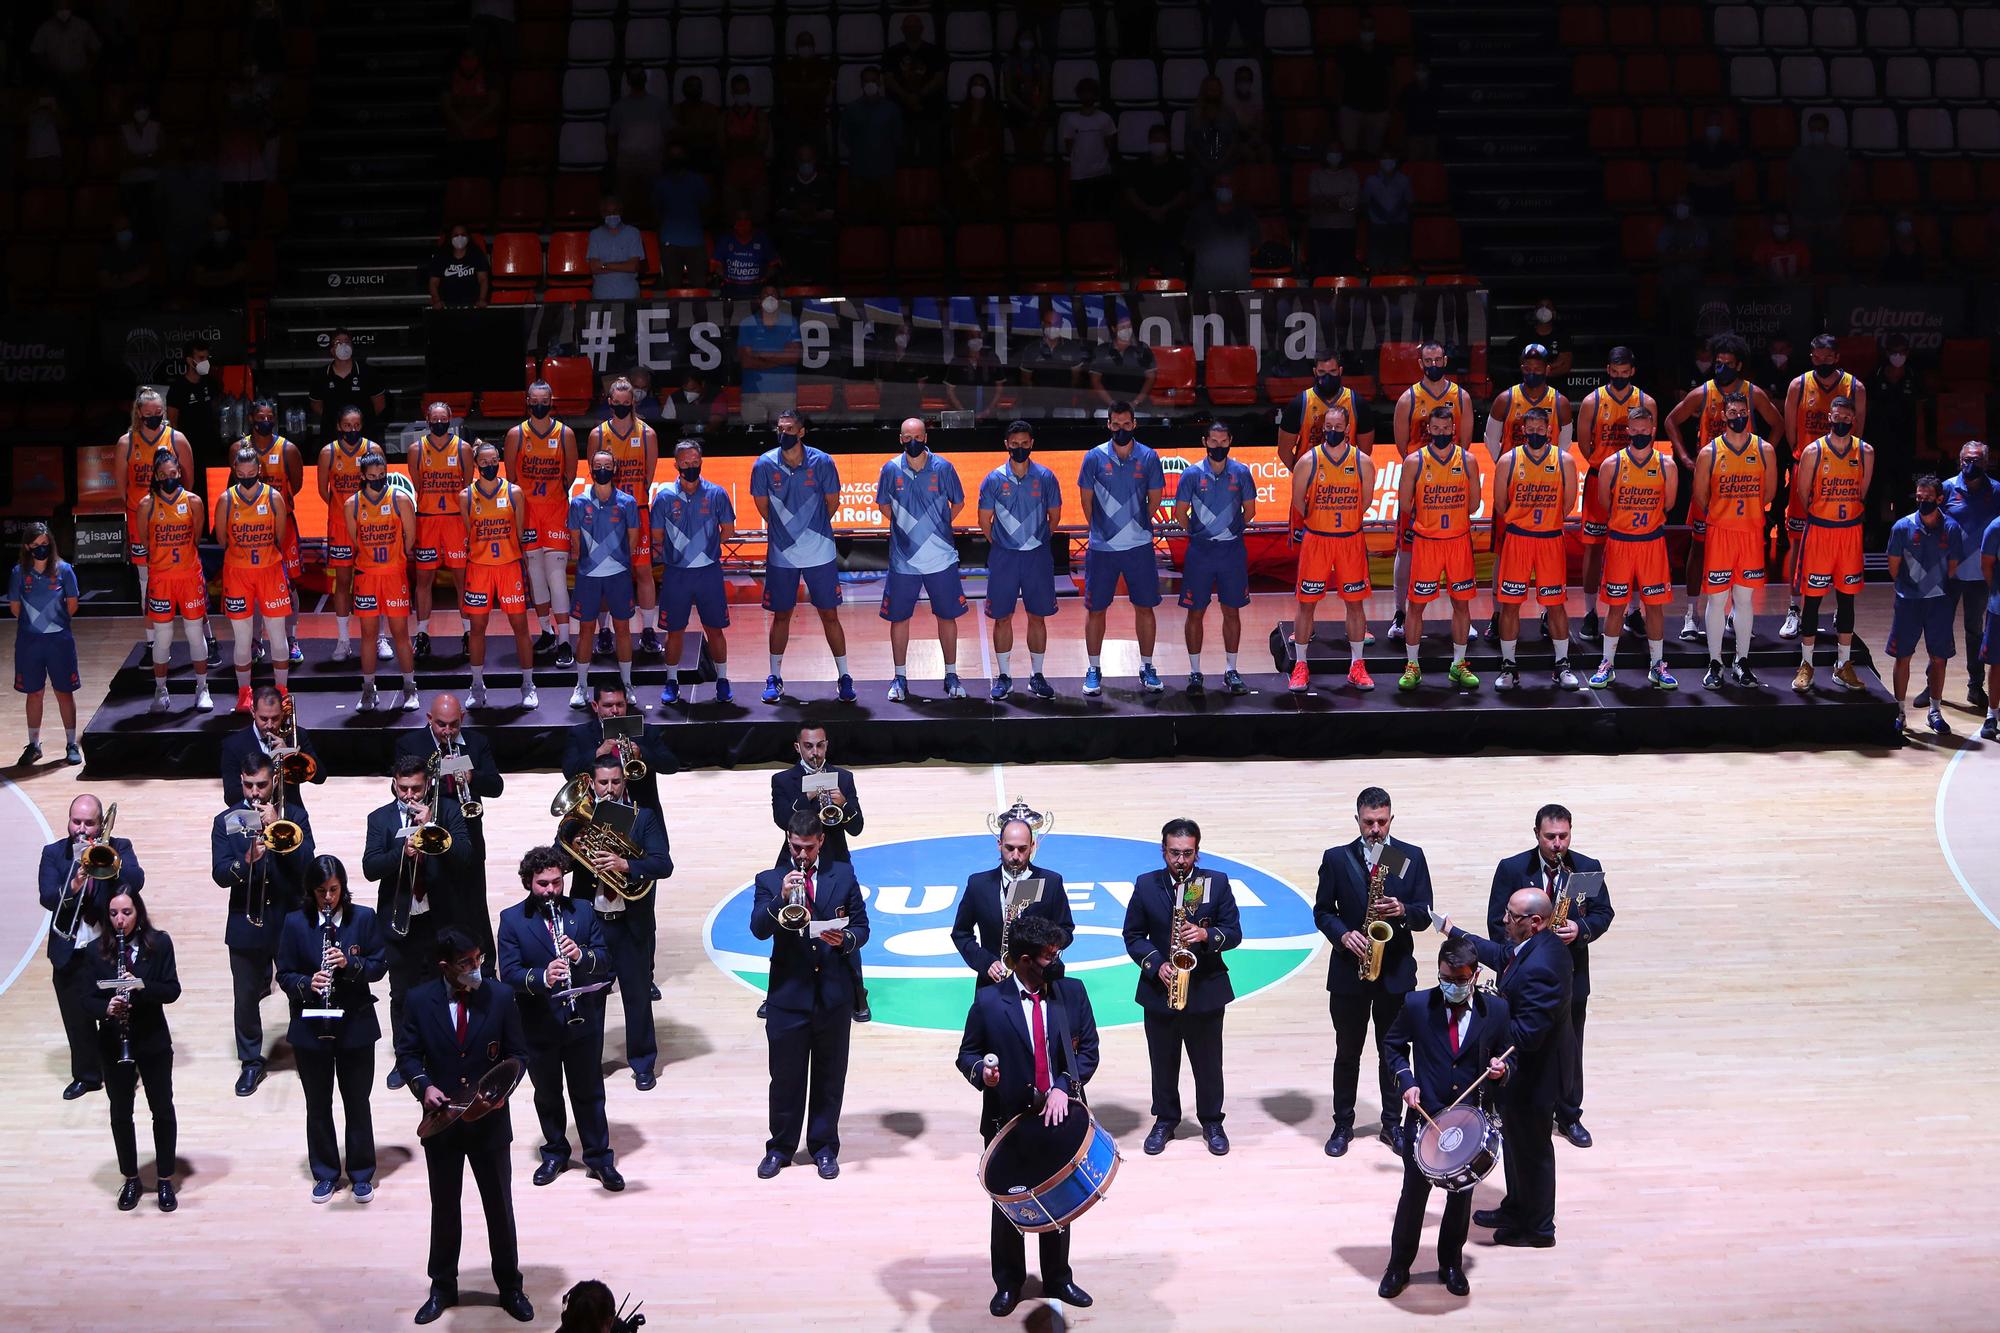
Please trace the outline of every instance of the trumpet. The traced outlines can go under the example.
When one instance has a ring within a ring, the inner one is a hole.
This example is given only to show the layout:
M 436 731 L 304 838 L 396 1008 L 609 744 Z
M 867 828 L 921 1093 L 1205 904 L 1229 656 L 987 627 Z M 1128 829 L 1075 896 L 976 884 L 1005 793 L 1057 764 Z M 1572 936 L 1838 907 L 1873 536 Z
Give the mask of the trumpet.
M 1171 945 L 1167 960 L 1175 971 L 1168 985 L 1169 1008 L 1177 1011 L 1185 1009 L 1189 999 L 1192 973 L 1199 962 L 1193 952 L 1181 943 L 1181 935 L 1191 910 L 1199 904 L 1204 894 L 1203 886 L 1193 882 L 1193 873 L 1191 868 L 1186 877 L 1172 877 L 1173 907 L 1170 928 Z
M 650 770 L 640 754 L 638 745 L 632 738 L 621 736 L 612 738 L 614 747 L 622 765 L 625 778 L 628 784 L 643 780 Z
M 449 830 L 434 820 L 421 824 L 408 824 L 418 806 L 405 804 L 404 811 L 408 843 L 416 848 L 417 856 L 404 856 L 397 869 L 397 887 L 389 924 L 390 933 L 399 938 L 407 937 L 413 912 L 417 876 L 422 873 L 421 858 L 443 855 L 451 850 L 453 838 Z
M 846 821 L 846 811 L 834 798 L 837 788 L 830 788 L 813 793 L 816 818 L 821 825 L 830 828 L 840 825 Z M 825 766 L 823 761 L 805 767 L 808 775 L 815 775 L 823 771 Z
M 809 865 L 800 865 L 795 862 L 785 881 L 785 902 L 777 909 L 776 918 L 781 928 L 795 932 L 803 932 L 811 920 L 811 911 L 806 902 L 804 883 L 813 868 Z
M 592 858 L 603 852 L 631 861 L 642 855 L 642 849 L 634 845 L 615 828 L 596 819 L 597 803 L 590 775 L 584 772 L 567 782 L 551 802 L 550 813 L 562 821 L 555 841 L 582 869 L 590 873 L 599 885 L 620 899 L 635 901 L 648 895 L 654 886 L 651 880 L 632 882 L 623 872 L 597 870 Z M 567 838 L 562 831 L 572 829 Z
M 455 778 L 453 782 L 454 789 L 462 785 L 466 788 L 457 795 L 462 816 L 468 820 L 475 820 L 483 817 L 483 804 L 470 790 L 469 783 Z M 436 805 L 444 789 L 441 774 L 441 763 L 448 753 L 457 754 L 456 750 L 449 752 L 439 749 L 427 761 L 427 769 L 431 787 L 431 804 Z

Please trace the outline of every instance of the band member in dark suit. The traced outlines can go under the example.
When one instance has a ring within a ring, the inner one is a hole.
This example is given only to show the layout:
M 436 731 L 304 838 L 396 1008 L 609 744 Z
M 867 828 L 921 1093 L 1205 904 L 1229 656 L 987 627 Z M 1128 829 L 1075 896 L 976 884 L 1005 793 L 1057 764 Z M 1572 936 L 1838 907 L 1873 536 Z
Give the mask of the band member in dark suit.
M 1161 1153 L 1181 1119 L 1179 1076 L 1183 1045 L 1194 1074 L 1198 1120 L 1210 1153 L 1223 1156 L 1230 1148 L 1223 1126 L 1223 1022 L 1225 1007 L 1235 997 L 1223 953 L 1242 942 L 1238 909 L 1226 874 L 1196 869 L 1201 831 L 1192 819 L 1176 818 L 1162 826 L 1164 869 L 1142 873 L 1134 887 L 1122 930 L 1128 954 L 1139 966 L 1136 1001 L 1142 1009 L 1151 1070 L 1153 1127 L 1143 1145 L 1149 1156 Z M 1178 946 L 1195 954 L 1185 1009 L 1175 1010 L 1170 1005 L 1169 986 L 1177 971 L 1169 959 Z M 1172 939 L 1175 879 L 1186 879 L 1188 890 L 1201 886 L 1200 901 L 1187 912 L 1179 941 Z
M 562 1093 L 567 1082 L 587 1172 L 612 1192 L 624 1189 L 609 1139 L 602 1065 L 606 996 L 602 990 L 561 1002 L 555 993 L 608 977 L 610 971 L 597 918 L 590 905 L 573 901 L 565 894 L 566 857 L 553 847 L 532 847 L 520 861 L 519 874 L 527 898 L 502 912 L 499 933 L 499 979 L 513 988 L 529 1050 L 527 1066 L 542 1132 L 541 1162 L 532 1179 L 536 1187 L 549 1184 L 571 1165 Z
M 424 759 L 407 754 L 394 760 L 390 802 L 368 813 L 362 866 L 364 877 L 377 884 L 377 910 L 388 947 L 391 1029 L 401 1030 L 407 993 L 435 975 L 434 948 L 439 931 L 450 924 L 464 926 L 486 917 L 484 900 L 474 901 L 465 885 L 470 842 L 456 803 L 445 799 L 434 812 L 428 805 L 428 774 Z M 439 856 L 422 855 L 408 837 L 409 830 L 435 820 L 451 835 L 451 847 Z M 402 1071 L 397 1067 L 386 1077 L 389 1088 L 402 1086 Z M 398 933 L 399 909 L 407 916 L 407 931 Z M 468 932 L 476 942 L 480 938 L 475 924 Z M 408 908 L 399 908 L 399 900 L 408 897 Z
M 84 873 L 80 855 L 82 847 L 102 835 L 103 811 L 97 796 L 80 795 L 70 802 L 66 837 L 43 846 L 38 869 L 39 901 L 53 915 L 46 946 L 58 1006 L 70 1052 L 71 1080 L 62 1093 L 65 1100 L 73 1100 L 103 1087 L 96 1026 L 87 1006 L 82 1003 L 73 979 L 85 962 L 84 951 L 104 930 L 109 896 L 119 887 L 136 893 L 144 888 L 145 873 L 128 838 L 113 836 L 110 841 L 119 858 L 119 875 L 114 879 L 95 879 Z
M 483 978 L 478 944 L 461 926 L 447 925 L 438 930 L 433 947 L 439 977 L 414 988 L 396 1030 L 395 1053 L 405 1081 L 427 1112 L 467 1096 L 494 1066 L 509 1058 L 525 1063 L 529 1054 L 519 1012 L 510 989 L 496 979 Z M 429 1324 L 457 1302 L 463 1174 L 469 1164 L 481 1198 L 500 1307 L 521 1323 L 533 1320 L 533 1309 L 522 1288 L 510 1180 L 511 1115 L 504 1101 L 475 1121 L 460 1120 L 422 1141 L 431 1196 L 429 1296 L 414 1317 L 417 1324 Z
M 1006 959 L 1012 978 L 976 988 L 956 1062 L 961 1075 L 982 1091 L 981 1140 L 988 1144 L 1017 1115 L 1036 1111 L 1047 1125 L 1059 1124 L 1072 1112 L 1099 1061 L 1098 1032 L 1083 983 L 1056 975 L 1060 950 L 1070 939 L 1069 931 L 1044 917 L 1023 915 L 1010 929 Z M 1024 1235 L 995 1207 L 991 1209 L 990 1260 L 996 1291 L 988 1309 L 997 1318 L 1010 1314 L 1018 1303 L 1026 1275 Z M 1071 1233 L 1064 1229 L 1039 1233 L 1040 1265 L 1046 1295 L 1084 1308 L 1094 1300 L 1073 1282 L 1069 1259 Z M 996 1065 L 985 1065 L 987 1055 L 998 1056 Z
M 227 736 L 221 747 L 221 774 L 225 807 L 236 806 L 241 800 L 240 780 L 245 759 L 255 753 L 269 758 L 289 745 L 283 724 L 283 696 L 271 685 L 262 685 L 254 690 L 250 725 Z M 314 759 L 317 769 L 311 784 L 322 784 L 327 780 L 328 772 L 307 732 L 297 728 L 297 748 Z M 305 810 L 307 793 L 288 785 L 286 795 L 287 810 Z
M 234 1090 L 239 1098 L 253 1095 L 266 1070 L 260 1002 L 270 993 L 285 916 L 300 910 L 316 850 L 308 813 L 287 803 L 282 816 L 298 825 L 302 836 L 292 850 L 280 854 L 264 844 L 268 829 L 280 818 L 275 801 L 276 769 L 270 758 L 254 751 L 244 757 L 238 785 L 243 800 L 213 818 L 211 830 L 212 882 L 229 890 L 224 933 L 232 979 L 235 1046 L 241 1070 Z
M 568 728 L 562 767 L 566 780 L 589 770 L 599 755 L 605 752 L 604 719 L 628 716 L 632 712 L 630 694 L 621 680 L 613 679 L 592 686 L 591 716 Z M 662 815 L 658 779 L 677 771 L 680 763 L 666 743 L 664 728 L 648 722 L 637 740 L 638 754 L 647 766 L 647 776 L 626 785 L 633 804 Z
M 1570 1012 L 1572 969 L 1567 948 L 1545 929 L 1552 906 L 1542 890 L 1524 887 L 1513 894 L 1503 915 L 1506 945 L 1473 936 L 1444 922 L 1446 934 L 1474 941 L 1481 963 L 1499 972 L 1498 992 L 1509 1004 L 1508 1044 L 1514 1048 L 1514 1071 L 1503 1092 L 1507 1193 L 1498 1209 L 1475 1211 L 1474 1223 L 1493 1228 L 1495 1244 L 1540 1248 L 1554 1246 L 1556 1185 L 1552 1136 L 1553 1112 L 1560 1095 L 1561 1073 Z
M 399 734 L 395 756 L 415 755 L 428 762 L 434 754 L 466 756 L 473 766 L 468 776 L 440 780 L 440 797 L 455 804 L 463 817 L 467 836 L 467 882 L 482 909 L 475 918 L 465 919 L 487 958 L 495 957 L 495 942 L 489 913 L 483 908 L 487 900 L 485 827 L 483 810 L 478 818 L 466 812 L 468 796 L 477 803 L 501 797 L 505 784 L 489 742 L 482 733 L 463 728 L 463 705 L 450 693 L 436 694 L 427 713 L 425 725 Z
M 1313 913 L 1319 930 L 1334 944 L 1328 967 L 1329 1010 L 1337 1041 L 1333 1077 L 1333 1129 L 1324 1150 L 1331 1157 L 1344 1156 L 1352 1139 L 1361 1060 L 1372 1018 L 1381 1096 L 1381 1139 L 1401 1155 L 1406 1147 L 1398 1093 L 1388 1063 L 1384 1038 L 1417 978 L 1412 932 L 1427 929 L 1431 920 L 1432 890 L 1426 857 L 1418 846 L 1390 839 L 1393 812 L 1388 792 L 1372 785 L 1358 794 L 1355 819 L 1361 834 L 1354 841 L 1323 852 Z M 1393 932 L 1384 947 L 1380 975 L 1373 981 L 1361 980 L 1360 965 L 1369 948 L 1365 933 L 1371 873 L 1390 844 L 1408 861 L 1384 884 L 1380 913 Z
M 177 1122 L 172 1093 L 173 1045 L 163 1008 L 181 995 L 172 941 L 166 933 L 152 927 L 140 894 L 120 887 L 107 902 L 103 934 L 80 950 L 84 960 L 71 976 L 78 1002 L 96 1024 L 99 1059 L 105 1074 L 111 1129 L 123 1184 L 117 1202 L 121 1212 L 136 1208 L 141 1192 L 133 1115 L 138 1084 L 143 1081 L 153 1126 L 160 1211 L 171 1212 L 177 1207 L 173 1179 L 176 1169 Z M 118 976 L 120 938 L 124 943 L 124 969 L 144 984 L 128 992 L 100 988 L 98 983 Z
M 1060 928 L 1066 941 L 1075 929 L 1062 875 L 1031 862 L 1037 843 L 1026 819 L 1008 819 L 998 833 L 999 866 L 971 875 L 960 899 L 951 933 L 952 943 L 976 976 L 976 991 L 1005 980 L 1008 966 L 1001 960 L 1001 938 L 1013 927 L 1002 928 L 1006 897 L 1015 881 L 1034 878 L 1042 881 L 1041 897 L 1025 909 L 1013 925 L 1030 917 L 1047 920 Z
M 756 939 L 772 941 L 766 1022 L 770 1078 L 769 1109 L 770 1136 L 757 1175 L 768 1180 L 793 1161 L 803 1127 L 808 1149 L 823 1180 L 838 1176 L 839 1124 L 854 1011 L 854 972 L 844 956 L 862 949 L 870 926 L 860 890 L 849 863 L 823 859 L 825 834 L 814 816 L 801 810 L 787 831 L 788 866 L 757 874 L 749 927 Z M 808 921 L 796 930 L 781 923 L 780 912 L 795 900 L 807 910 Z M 845 917 L 845 929 L 826 929 L 813 939 L 804 934 L 811 924 Z
M 1458 1100 L 1482 1074 L 1489 1074 L 1479 1093 L 1506 1080 L 1512 1063 L 1501 1058 L 1508 1041 L 1509 1009 L 1504 998 L 1475 991 L 1479 955 L 1471 941 L 1448 938 L 1438 950 L 1439 986 L 1408 995 L 1382 1043 L 1386 1062 L 1400 1089 L 1406 1127 L 1402 1189 L 1395 1216 L 1389 1261 L 1378 1290 L 1383 1299 L 1393 1299 L 1406 1287 L 1417 1252 L 1432 1183 L 1417 1166 L 1415 1149 L 1423 1125 L 1417 1109 L 1433 1117 Z M 1439 1280 L 1455 1297 L 1470 1294 L 1461 1259 L 1471 1217 L 1472 1190 L 1447 1193 L 1438 1239 Z
M 667 832 L 657 812 L 636 807 L 629 838 L 641 854 L 629 860 L 606 852 L 595 852 L 593 870 L 577 866 L 571 892 L 576 901 L 589 904 L 597 916 L 609 967 L 616 976 L 624 1012 L 627 1062 L 639 1092 L 656 1087 L 657 1040 L 650 996 L 657 936 L 655 907 L 658 890 L 630 900 L 600 883 L 598 874 L 607 870 L 623 875 L 629 885 L 665 881 L 674 873 Z M 596 758 L 591 769 L 594 798 L 599 805 L 630 805 L 621 763 L 613 753 Z M 564 830 L 559 825 L 557 841 L 564 841 Z
M 828 862 L 852 863 L 847 839 L 861 835 L 865 822 L 852 771 L 828 764 L 828 738 L 824 728 L 813 723 L 799 726 L 794 744 L 800 762 L 773 774 L 771 784 L 773 822 L 788 834 L 794 815 L 804 811 L 817 819 L 823 806 L 817 798 L 808 801 L 802 790 L 805 777 L 822 771 L 833 773 L 838 785 L 824 800 L 841 818 L 820 823 L 824 837 L 821 859 Z M 848 955 L 853 972 L 857 1022 L 872 1021 L 859 952 Z M 781 843 L 774 869 L 787 869 L 789 852 L 787 844 Z M 758 1017 L 766 1017 L 766 1009 L 760 1005 Z
M 388 973 L 387 947 L 377 913 L 352 901 L 346 869 L 336 857 L 317 856 L 307 876 L 310 891 L 304 908 L 286 917 L 277 955 L 278 984 L 291 1000 L 292 1018 L 288 1033 L 307 1106 L 307 1148 L 316 1205 L 331 1201 L 343 1171 L 340 1146 L 333 1119 L 333 1095 L 338 1086 L 347 1130 L 346 1174 L 356 1203 L 371 1202 L 376 1156 L 369 1099 L 374 1069 L 374 1046 L 381 1033 L 371 986 Z M 306 1018 L 306 1009 L 341 1011 L 339 1019 Z
M 1590 1148 L 1594 1139 L 1581 1122 L 1583 1034 L 1590 987 L 1589 945 L 1609 928 L 1615 915 L 1606 885 L 1589 899 L 1572 898 L 1566 921 L 1550 931 L 1567 946 L 1573 969 L 1570 1039 L 1564 1063 L 1562 1088 L 1555 1112 L 1555 1130 L 1577 1147 Z M 1501 860 L 1496 868 L 1488 908 L 1488 937 L 1497 943 L 1506 940 L 1503 919 L 1507 900 L 1516 889 L 1530 885 L 1541 887 L 1555 903 L 1558 894 L 1566 892 L 1571 873 L 1602 871 L 1601 862 L 1574 851 L 1570 844 L 1572 818 L 1569 810 L 1558 804 L 1547 804 L 1536 815 L 1536 848 Z

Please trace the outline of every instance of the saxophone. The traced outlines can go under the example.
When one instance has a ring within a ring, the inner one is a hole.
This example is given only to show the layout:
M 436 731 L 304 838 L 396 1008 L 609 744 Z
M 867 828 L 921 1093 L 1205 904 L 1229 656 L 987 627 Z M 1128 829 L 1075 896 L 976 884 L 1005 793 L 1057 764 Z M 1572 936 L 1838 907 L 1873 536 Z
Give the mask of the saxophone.
M 1170 947 L 1168 960 L 1175 973 L 1168 985 L 1168 1007 L 1177 1011 L 1185 1009 L 1188 1002 L 1192 973 L 1199 962 L 1193 952 L 1180 943 L 1183 928 L 1187 921 L 1190 909 L 1201 901 L 1204 892 L 1202 886 L 1194 882 L 1191 869 L 1187 877 L 1172 877 L 1173 907 L 1170 923 Z
M 1547 930 L 1553 931 L 1562 926 L 1566 921 L 1571 908 L 1571 899 L 1567 892 L 1560 889 L 1555 893 L 1552 912 L 1548 922 Z M 1570 869 L 1566 853 L 1562 859 L 1562 869 L 1566 872 Z
M 1379 859 L 1369 873 L 1367 907 L 1361 929 L 1367 940 L 1366 951 L 1358 963 L 1358 974 L 1361 981 L 1370 982 L 1378 980 L 1381 974 L 1386 945 L 1393 936 L 1393 928 L 1381 911 L 1387 870 Z

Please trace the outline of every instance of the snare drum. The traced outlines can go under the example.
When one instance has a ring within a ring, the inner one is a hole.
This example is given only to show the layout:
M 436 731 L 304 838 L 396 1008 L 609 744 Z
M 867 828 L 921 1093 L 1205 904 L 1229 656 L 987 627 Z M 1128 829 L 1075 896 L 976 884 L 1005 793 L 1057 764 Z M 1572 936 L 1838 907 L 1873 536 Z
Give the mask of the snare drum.
M 1008 1122 L 988 1145 L 979 1165 L 979 1180 L 996 1207 L 1022 1232 L 1061 1231 L 1105 1196 L 1121 1159 L 1114 1141 L 1080 1100 L 1071 1099 L 1067 1116 L 1057 1126 L 1044 1126 L 1037 1111 L 1024 1112 Z
M 1446 1110 L 1421 1130 L 1413 1157 L 1420 1172 L 1434 1184 L 1451 1192 L 1469 1191 L 1491 1171 L 1501 1156 L 1502 1137 L 1499 1125 L 1480 1110 L 1466 1105 Z

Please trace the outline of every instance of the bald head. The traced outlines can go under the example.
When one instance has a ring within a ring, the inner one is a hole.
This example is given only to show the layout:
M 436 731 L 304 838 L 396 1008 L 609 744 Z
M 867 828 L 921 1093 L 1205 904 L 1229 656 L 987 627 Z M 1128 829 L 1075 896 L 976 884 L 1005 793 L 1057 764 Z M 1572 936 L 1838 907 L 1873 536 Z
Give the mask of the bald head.
M 1542 930 L 1547 924 L 1552 908 L 1548 895 L 1539 888 L 1528 887 L 1517 890 L 1509 899 L 1506 926 L 1510 939 L 1519 942 Z
M 72 839 L 80 835 L 91 838 L 97 837 L 101 826 L 102 808 L 97 797 L 86 794 L 77 796 L 70 804 L 68 818 L 68 836 Z
M 440 693 L 434 697 L 427 714 L 427 718 L 436 737 L 442 742 L 449 743 L 457 738 L 462 722 L 463 708 L 459 699 L 454 694 Z
M 914 457 L 923 453 L 927 447 L 927 428 L 922 418 L 910 417 L 902 421 L 899 432 L 899 440 L 904 451 Z

